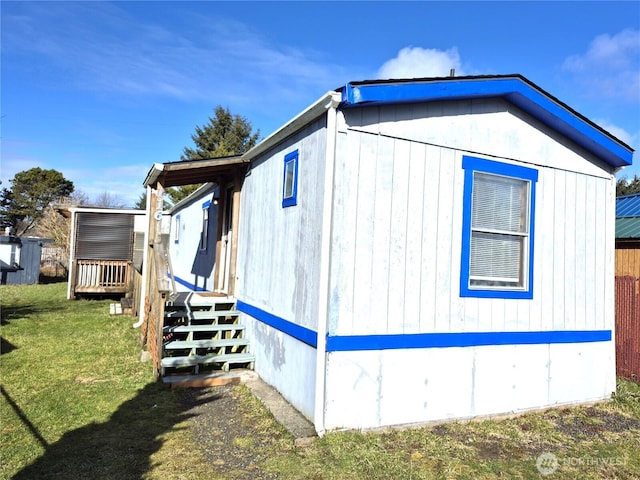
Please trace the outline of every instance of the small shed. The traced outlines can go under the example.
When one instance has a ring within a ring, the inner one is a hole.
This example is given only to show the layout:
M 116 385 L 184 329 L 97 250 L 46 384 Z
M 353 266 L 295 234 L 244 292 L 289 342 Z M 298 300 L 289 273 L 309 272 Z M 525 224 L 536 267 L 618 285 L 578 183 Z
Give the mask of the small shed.
M 52 239 L 39 238 L 35 237 L 21 237 L 16 239 L 20 242 L 19 268 L 9 269 L 2 274 L 2 284 L 36 284 L 39 282 L 40 274 L 42 247 L 48 243 L 53 243 Z M 0 240 L 0 244 L 5 244 L 5 240 Z
M 63 207 L 58 210 L 71 221 L 69 265 L 69 277 L 67 297 L 70 299 L 82 295 L 115 295 L 132 293 L 134 276 L 135 271 L 141 272 L 146 222 L 144 210 L 83 207 Z
M 316 431 L 373 428 L 494 415 L 606 399 L 615 391 L 614 292 L 615 172 L 632 162 L 633 149 L 520 74 L 351 82 L 325 95 L 240 158 L 203 163 L 155 164 L 144 181 L 154 198 L 183 177 L 216 183 L 221 189 L 218 219 L 225 209 L 231 213 L 229 222 L 218 221 L 218 233 L 207 238 L 216 243 L 228 233 L 233 245 L 229 258 L 222 254 L 219 242 L 215 258 L 224 274 L 207 289 L 226 289 L 240 313 L 258 374 L 315 424 Z M 200 207 L 207 201 L 201 192 L 189 200 Z M 195 241 L 202 231 L 184 231 Z

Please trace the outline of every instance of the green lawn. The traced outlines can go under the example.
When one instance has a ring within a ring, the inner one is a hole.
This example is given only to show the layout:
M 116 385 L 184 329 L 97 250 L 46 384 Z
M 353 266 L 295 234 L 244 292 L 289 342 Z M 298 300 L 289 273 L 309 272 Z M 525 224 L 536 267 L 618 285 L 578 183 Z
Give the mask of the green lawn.
M 126 316 L 109 316 L 109 306 L 113 301 L 66 300 L 66 283 L 44 285 L 0 287 L 2 314 L 2 336 L 0 417 L 2 440 L 0 444 L 0 479 L 64 478 L 69 479 L 211 478 L 211 470 L 197 449 L 191 448 L 186 415 L 180 410 L 180 391 L 172 391 L 154 381 L 150 364 L 140 362 L 139 331 L 132 328 L 133 318 Z M 173 456 L 180 464 L 171 464 Z
M 168 389 L 153 380 L 151 365 L 139 361 L 140 349 L 130 316 L 109 316 L 109 301 L 66 300 L 66 283 L 30 286 L 0 286 L 2 329 L 0 420 L 0 479 L 182 479 L 247 478 L 247 472 L 225 471 L 223 464 L 211 463 L 195 444 L 189 429 L 190 415 L 183 405 L 185 391 Z M 556 409 L 503 420 L 452 423 L 409 430 L 374 433 L 345 432 L 326 435 L 307 448 L 295 448 L 292 441 L 244 385 L 234 388 L 241 422 L 261 435 L 279 440 L 268 446 L 245 436 L 233 442 L 233 453 L 261 459 L 256 471 L 263 471 L 265 478 L 300 479 L 510 479 L 514 478 L 589 479 L 640 479 L 640 385 L 621 380 L 614 400 L 593 406 Z M 546 459 L 541 469 L 557 467 L 553 473 L 543 477 L 536 465 L 537 458 Z

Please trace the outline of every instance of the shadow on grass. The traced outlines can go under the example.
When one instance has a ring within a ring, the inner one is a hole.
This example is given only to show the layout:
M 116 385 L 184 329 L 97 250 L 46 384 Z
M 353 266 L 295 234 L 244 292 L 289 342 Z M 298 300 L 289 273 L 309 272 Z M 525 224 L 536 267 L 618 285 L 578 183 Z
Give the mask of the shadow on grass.
M 163 441 L 162 436 L 178 427 L 177 425 L 195 415 L 186 412 L 181 399 L 184 392 L 170 390 L 160 383 L 153 383 L 146 386 L 132 399 L 122 404 L 105 423 L 95 423 L 67 432 L 56 443 L 46 444 L 40 435 L 39 440 L 45 451 L 39 458 L 11 478 L 15 480 L 51 479 L 56 478 L 68 480 L 73 478 L 134 480 L 142 478 L 153 469 L 150 457 L 161 448 Z M 196 398 L 192 405 L 214 401 L 218 398 L 209 396 Z M 35 427 L 21 416 L 21 420 L 33 434 Z
M 0 337 L 0 355 L 6 354 L 9 353 L 17 348 L 17 347 L 3 337 Z
M 0 311 L 0 325 L 4 326 L 15 320 L 21 320 L 26 319 L 35 314 L 43 311 L 52 312 L 63 310 L 62 307 L 47 306 L 47 308 L 38 308 L 31 305 L 21 305 L 19 306 L 3 306 Z

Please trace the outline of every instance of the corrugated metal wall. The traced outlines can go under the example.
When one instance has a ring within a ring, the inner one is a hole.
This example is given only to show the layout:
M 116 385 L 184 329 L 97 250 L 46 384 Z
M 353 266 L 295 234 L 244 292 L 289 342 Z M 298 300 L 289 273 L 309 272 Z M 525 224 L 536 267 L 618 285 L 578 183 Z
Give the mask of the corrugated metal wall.
M 77 217 L 75 254 L 76 260 L 119 260 L 132 261 L 134 215 L 118 213 L 101 213 L 79 212 Z
M 616 324 L 615 329 L 616 351 L 616 374 L 621 377 L 640 382 L 640 295 L 637 278 L 632 276 L 621 276 L 615 278 L 616 300 Z

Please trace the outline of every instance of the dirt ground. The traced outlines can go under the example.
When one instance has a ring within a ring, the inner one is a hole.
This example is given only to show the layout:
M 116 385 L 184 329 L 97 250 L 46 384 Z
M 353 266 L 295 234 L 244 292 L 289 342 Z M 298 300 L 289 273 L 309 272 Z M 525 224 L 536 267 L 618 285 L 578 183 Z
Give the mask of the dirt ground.
M 196 443 L 201 446 L 203 452 L 218 474 L 226 478 L 241 479 L 277 479 L 277 475 L 265 473 L 263 469 L 264 463 L 270 452 L 292 442 L 285 430 L 274 426 L 272 418 L 265 419 L 268 425 L 250 420 L 256 416 L 250 414 L 250 408 L 242 399 L 237 386 L 221 386 L 186 390 L 184 398 L 185 408 L 189 413 L 195 415 L 191 421 L 192 434 Z

